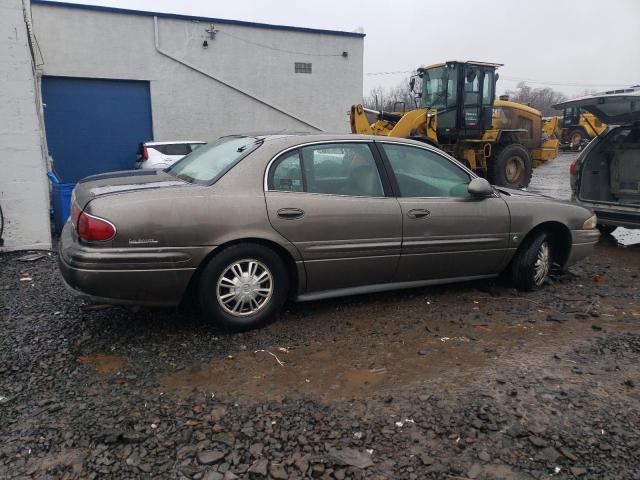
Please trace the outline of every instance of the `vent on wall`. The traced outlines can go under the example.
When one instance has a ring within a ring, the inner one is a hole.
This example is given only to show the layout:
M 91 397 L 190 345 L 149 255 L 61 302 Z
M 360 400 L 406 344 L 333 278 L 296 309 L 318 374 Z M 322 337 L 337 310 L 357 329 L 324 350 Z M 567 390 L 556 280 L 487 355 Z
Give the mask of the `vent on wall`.
M 296 73 L 304 73 L 311 74 L 312 72 L 312 65 L 311 63 L 307 63 L 295 62 L 294 67 L 295 74 Z

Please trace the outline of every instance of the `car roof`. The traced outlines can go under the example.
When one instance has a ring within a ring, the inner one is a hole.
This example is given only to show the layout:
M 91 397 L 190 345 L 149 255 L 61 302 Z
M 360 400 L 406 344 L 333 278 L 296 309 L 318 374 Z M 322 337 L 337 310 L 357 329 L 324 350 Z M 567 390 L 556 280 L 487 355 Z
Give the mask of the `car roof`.
M 580 97 L 553 105 L 555 109 L 563 109 L 569 107 L 576 107 L 581 108 L 593 114 L 605 123 L 619 125 L 640 121 L 640 85 L 627 88 L 612 90 L 597 93 Z
M 287 143 L 292 145 L 306 143 L 313 143 L 325 141 L 331 142 L 340 141 L 390 141 L 422 146 L 428 145 L 426 143 L 414 140 L 403 138 L 378 135 L 366 135 L 347 133 L 324 133 L 299 132 L 295 133 L 279 133 L 275 134 L 269 133 L 253 133 L 249 134 L 245 133 L 241 134 L 229 135 L 227 136 L 253 137 L 268 142 L 274 142 Z
M 178 141 L 162 141 L 144 142 L 144 144 L 142 145 L 149 146 L 155 146 L 175 144 L 203 144 L 207 143 L 207 142 L 200 140 L 182 140 Z

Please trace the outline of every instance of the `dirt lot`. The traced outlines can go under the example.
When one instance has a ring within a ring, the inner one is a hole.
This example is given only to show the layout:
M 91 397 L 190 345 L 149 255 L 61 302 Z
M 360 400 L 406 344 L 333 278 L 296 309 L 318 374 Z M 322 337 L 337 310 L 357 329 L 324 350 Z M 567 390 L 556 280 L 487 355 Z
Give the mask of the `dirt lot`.
M 640 479 L 640 245 L 634 232 L 622 231 L 618 238 L 604 238 L 592 257 L 571 269 L 571 274 L 553 281 L 544 291 L 522 296 L 507 285 L 487 281 L 291 305 L 277 322 L 261 330 L 242 334 L 224 334 L 186 311 L 83 306 L 64 289 L 56 271 L 54 255 L 31 263 L 17 260 L 22 254 L 0 255 L 0 478 L 191 478 L 195 479 L 286 478 L 540 479 L 545 478 Z M 562 197 L 568 157 L 561 157 L 556 164 L 537 171 L 532 188 L 553 188 L 554 180 Z M 32 280 L 21 280 L 20 272 L 27 272 Z

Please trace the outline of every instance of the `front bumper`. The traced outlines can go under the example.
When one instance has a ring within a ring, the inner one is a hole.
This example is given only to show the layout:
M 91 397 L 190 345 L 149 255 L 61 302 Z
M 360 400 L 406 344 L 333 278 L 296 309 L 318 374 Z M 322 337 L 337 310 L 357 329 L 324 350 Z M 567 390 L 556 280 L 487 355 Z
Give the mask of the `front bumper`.
M 129 248 L 125 249 L 92 247 L 80 244 L 72 233 L 70 223 L 63 228 L 60 240 L 58 262 L 60 271 L 67 285 L 80 295 L 102 303 L 151 305 L 156 306 L 175 306 L 179 304 L 199 263 L 214 247 L 178 248 L 174 249 L 158 248 Z
M 598 241 L 600 237 L 600 232 L 596 229 L 589 230 L 575 230 L 571 231 L 572 245 L 570 254 L 566 265 L 569 266 L 586 257 L 592 252 L 595 245 Z

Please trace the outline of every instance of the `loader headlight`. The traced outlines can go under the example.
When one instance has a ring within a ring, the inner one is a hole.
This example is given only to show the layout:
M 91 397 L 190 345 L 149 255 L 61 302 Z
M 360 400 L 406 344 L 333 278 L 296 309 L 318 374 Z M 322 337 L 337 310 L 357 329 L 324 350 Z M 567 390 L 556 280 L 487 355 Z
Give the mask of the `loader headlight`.
M 597 217 L 598 216 L 594 215 L 589 218 L 583 223 L 583 229 L 592 229 L 596 228 L 597 222 Z

